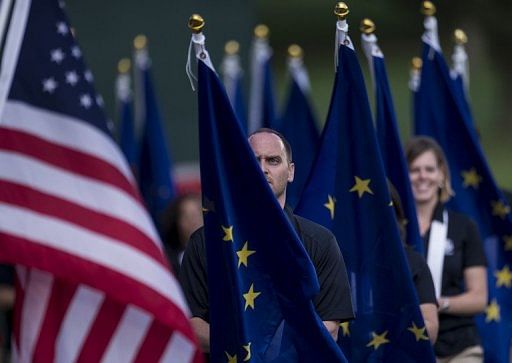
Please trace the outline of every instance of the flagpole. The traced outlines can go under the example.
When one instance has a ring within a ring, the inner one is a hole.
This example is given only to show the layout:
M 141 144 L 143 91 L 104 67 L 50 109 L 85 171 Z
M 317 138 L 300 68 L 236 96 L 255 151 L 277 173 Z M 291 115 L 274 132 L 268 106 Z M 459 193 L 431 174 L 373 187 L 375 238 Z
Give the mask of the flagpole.
M 454 38 L 455 44 L 454 51 L 452 56 L 453 66 L 453 72 L 461 76 L 463 82 L 464 92 L 469 99 L 469 70 L 468 57 L 467 53 L 465 49 L 465 45 L 468 41 L 467 35 L 465 33 L 462 29 L 455 29 L 454 34 Z

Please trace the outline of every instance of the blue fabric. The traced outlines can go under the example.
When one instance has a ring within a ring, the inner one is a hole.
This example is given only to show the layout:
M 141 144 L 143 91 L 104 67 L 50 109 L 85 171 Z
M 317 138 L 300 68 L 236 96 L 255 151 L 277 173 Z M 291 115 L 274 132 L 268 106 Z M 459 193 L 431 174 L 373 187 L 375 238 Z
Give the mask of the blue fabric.
M 149 69 L 137 69 L 141 74 L 144 94 L 136 96 L 143 97 L 142 103 L 144 104 L 143 127 L 140 155 L 139 169 L 139 186 L 147 207 L 157 227 L 161 232 L 162 224 L 161 217 L 171 201 L 175 196 L 175 187 L 172 175 L 173 169 L 165 135 L 164 123 L 158 106 L 156 96 Z
M 432 347 L 428 340 L 416 340 L 415 335 L 407 329 L 413 326 L 424 327 L 423 321 L 402 245 L 393 208 L 390 204 L 390 198 L 362 74 L 355 52 L 346 46 L 340 46 L 338 64 L 328 117 L 322 134 L 319 152 L 304 192 L 296 210 L 298 214 L 322 224 L 335 234 L 347 265 L 357 318 L 349 324 L 350 335 L 345 335 L 341 329 L 338 342 L 350 362 L 434 362 Z M 355 184 L 355 177 L 366 180 L 371 193 L 352 191 Z M 370 344 L 374 333 L 390 341 L 378 346 Z M 334 216 L 327 207 L 329 197 L 335 200 Z
M 448 160 L 455 195 L 448 203 L 449 208 L 466 214 L 477 222 L 483 240 L 488 262 L 489 303 L 495 301 L 500 307 L 500 321 L 486 319 L 486 314 L 482 314 L 477 317 L 480 335 L 483 341 L 486 362 L 508 362 L 512 327 L 512 290 L 504 286 L 498 287 L 495 273 L 506 266 L 511 267 L 512 252 L 505 250 L 505 238 L 512 236 L 512 219 L 510 212 L 502 216 L 493 214 L 493 203 L 500 202 L 507 206 L 506 200 L 497 186 L 480 145 L 471 115 L 468 102 L 463 98 L 464 94 L 459 86 L 451 77 L 443 55 L 425 44 L 423 52 L 423 63 L 420 87 L 414 96 L 415 134 L 431 136 L 442 146 Z M 464 185 L 463 173 L 470 171 L 473 168 L 481 179 L 476 186 Z
M 417 252 L 424 254 L 424 248 L 423 241 L 420 236 L 415 204 L 414 198 L 411 187 L 407 163 L 401 144 L 394 106 L 385 66 L 384 58 L 373 56 L 373 63 L 376 92 L 376 124 L 377 136 L 387 176 L 399 193 L 407 222 L 406 228 L 407 238 L 407 243 L 414 247 Z
M 295 164 L 295 174 L 294 181 L 288 185 L 286 199 L 287 203 L 290 207 L 294 208 L 298 202 L 301 194 L 306 182 L 315 158 L 319 142 L 319 133 L 309 100 L 295 80 L 291 79 L 288 101 L 280 122 L 280 131 L 290 143 L 293 153 L 293 160 Z
M 243 90 L 242 78 L 241 73 L 236 81 L 234 93 L 233 107 L 236 115 L 240 123 L 243 130 L 247 133 L 247 112 L 244 95 Z
M 137 141 L 135 133 L 135 123 L 134 125 L 132 98 L 123 100 L 119 99 L 119 122 L 120 126 L 119 139 L 120 148 L 125 156 L 127 161 L 135 175 L 138 171 L 138 158 Z
M 274 84 L 272 68 L 271 61 L 270 57 L 264 64 L 264 70 L 263 75 L 264 79 L 263 86 L 262 123 L 262 127 L 265 127 L 274 129 L 278 129 L 279 127 L 278 121 L 276 115 L 276 106 Z
M 200 60 L 198 66 L 200 159 L 203 194 L 210 320 L 210 347 L 212 362 L 223 362 L 236 354 L 239 362 L 248 357 L 246 347 L 250 342 L 252 362 L 345 362 L 344 357 L 315 312 L 311 299 L 320 290 L 314 268 L 296 232 L 277 201 L 263 175 L 230 104 L 224 89 L 215 73 Z M 247 259 L 247 266 L 239 263 L 237 251 L 241 251 L 246 242 L 253 253 Z M 249 293 L 251 285 L 255 293 L 261 293 L 254 300 L 254 307 L 247 306 L 243 294 Z M 232 241 L 224 228 L 232 228 Z

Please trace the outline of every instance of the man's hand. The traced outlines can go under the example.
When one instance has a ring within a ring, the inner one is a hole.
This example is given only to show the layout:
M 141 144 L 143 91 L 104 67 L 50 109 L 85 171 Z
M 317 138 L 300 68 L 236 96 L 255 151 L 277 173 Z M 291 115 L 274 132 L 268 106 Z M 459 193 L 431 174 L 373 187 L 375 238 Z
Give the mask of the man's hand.
M 339 323 L 338 321 L 323 321 L 323 323 L 326 328 L 334 340 L 335 341 L 337 341 L 338 337 Z
M 197 317 L 192 317 L 190 320 L 191 326 L 197 337 L 201 348 L 204 353 L 209 353 L 210 349 L 210 333 L 209 324 L 201 318 Z

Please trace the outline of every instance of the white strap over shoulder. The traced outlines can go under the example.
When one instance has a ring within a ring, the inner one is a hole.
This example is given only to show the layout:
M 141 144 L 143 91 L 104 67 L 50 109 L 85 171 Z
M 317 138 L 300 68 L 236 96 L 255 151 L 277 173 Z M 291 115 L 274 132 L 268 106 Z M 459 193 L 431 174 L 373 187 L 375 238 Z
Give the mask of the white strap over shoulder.
M 448 228 L 448 214 L 445 209 L 443 212 L 443 221 L 433 220 L 431 224 L 429 241 L 429 245 L 427 257 L 427 263 L 431 272 L 435 288 L 436 298 L 439 298 L 441 295 L 443 270 Z

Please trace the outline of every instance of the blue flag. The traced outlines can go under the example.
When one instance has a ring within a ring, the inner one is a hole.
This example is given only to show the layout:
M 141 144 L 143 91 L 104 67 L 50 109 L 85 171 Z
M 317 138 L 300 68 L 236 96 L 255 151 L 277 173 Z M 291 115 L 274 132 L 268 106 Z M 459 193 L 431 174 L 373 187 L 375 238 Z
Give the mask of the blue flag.
M 512 330 L 511 326 L 512 318 L 512 275 L 510 271 L 512 254 L 512 218 L 509 205 L 496 184 L 479 142 L 467 101 L 462 98 L 464 94 L 452 78 L 443 55 L 428 44 L 424 44 L 422 69 L 420 86 L 414 97 L 415 101 L 415 133 L 432 137 L 442 146 L 447 158 L 455 194 L 448 204 L 451 209 L 465 213 L 477 222 L 484 243 L 488 264 L 489 304 L 485 313 L 477 317 L 477 321 L 485 352 L 485 362 L 508 362 Z
M 137 175 L 138 169 L 138 157 L 137 142 L 133 112 L 133 101 L 130 83 L 130 75 L 126 72 L 119 74 L 116 83 L 116 92 L 118 108 L 118 115 L 119 119 L 118 124 L 120 125 L 119 140 L 120 147 L 127 161 L 135 175 Z
M 380 361 L 387 362 L 434 362 L 434 356 L 426 331 L 401 241 L 387 185 L 362 74 L 353 48 L 341 44 L 339 51 L 338 64 L 328 117 L 321 139 L 320 147 L 312 172 L 296 210 L 298 214 L 311 219 L 330 229 L 335 234 L 347 264 L 352 293 L 357 311 L 355 320 L 343 326 L 338 342 L 349 361 L 358 362 Z M 352 44 L 347 37 L 342 44 Z
M 251 84 L 249 104 L 248 125 L 248 131 L 250 133 L 262 127 L 278 129 L 276 113 L 274 84 L 272 68 L 272 50 L 268 43 L 268 39 L 264 37 L 260 38 L 256 37 L 254 41 L 252 54 L 251 67 Z
M 161 214 L 168 207 L 169 203 L 175 196 L 175 186 L 172 177 L 172 165 L 165 135 L 164 123 L 160 113 L 150 72 L 150 68 L 149 61 L 146 49 L 139 49 L 136 54 L 136 65 L 140 80 L 140 87 L 136 90 L 140 92 L 135 97 L 140 97 L 139 101 L 141 105 L 141 114 L 143 126 L 141 142 L 140 158 L 139 185 L 147 207 L 151 214 L 157 226 L 161 230 Z
M 325 328 L 314 310 L 311 298 L 318 292 L 319 286 L 314 268 L 299 238 L 268 185 L 232 109 L 225 91 L 214 71 L 200 59 L 198 63 L 200 158 L 203 193 L 210 319 L 210 347 L 212 362 L 233 361 L 272 362 L 345 362 L 340 350 Z
M 224 56 L 222 63 L 222 69 L 224 85 L 230 101 L 237 117 L 241 124 L 243 130 L 247 131 L 247 125 L 246 108 L 243 89 L 243 72 L 240 63 L 240 56 L 236 53 L 233 54 L 229 53 Z M 227 48 L 230 41 L 226 45 Z
M 367 55 L 373 72 L 375 86 L 376 104 L 376 126 L 377 136 L 382 156 L 387 177 L 395 187 L 400 195 L 407 223 L 406 225 L 407 243 L 414 247 L 419 253 L 424 254 L 424 250 L 423 241 L 420 236 L 415 204 L 410 183 L 408 168 L 400 139 L 397 121 L 383 55 L 376 43 L 377 40 L 375 35 L 363 35 L 363 42 L 367 42 L 369 51 Z
M 290 207 L 294 208 L 298 202 L 301 194 L 306 182 L 318 148 L 319 140 L 319 133 L 308 95 L 309 90 L 308 86 L 309 84 L 305 68 L 302 63 L 302 59 L 294 59 L 290 59 L 289 70 L 291 78 L 288 99 L 285 109 L 280 121 L 280 131 L 289 142 L 293 151 L 293 160 L 295 164 L 295 172 L 294 181 L 288 185 L 286 199 L 287 203 Z

